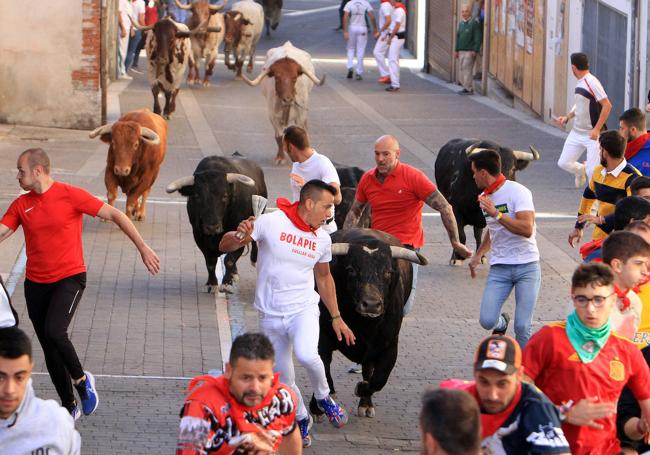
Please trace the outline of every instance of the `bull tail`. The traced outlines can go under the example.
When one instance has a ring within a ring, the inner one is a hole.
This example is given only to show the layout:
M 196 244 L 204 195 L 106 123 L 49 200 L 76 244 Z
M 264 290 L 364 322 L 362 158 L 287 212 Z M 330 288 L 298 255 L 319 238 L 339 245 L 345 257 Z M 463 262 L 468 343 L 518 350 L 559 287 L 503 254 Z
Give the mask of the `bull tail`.
M 250 256 L 251 262 L 254 266 L 256 264 L 257 260 L 258 249 L 255 241 L 254 240 L 251 244 L 251 251 Z

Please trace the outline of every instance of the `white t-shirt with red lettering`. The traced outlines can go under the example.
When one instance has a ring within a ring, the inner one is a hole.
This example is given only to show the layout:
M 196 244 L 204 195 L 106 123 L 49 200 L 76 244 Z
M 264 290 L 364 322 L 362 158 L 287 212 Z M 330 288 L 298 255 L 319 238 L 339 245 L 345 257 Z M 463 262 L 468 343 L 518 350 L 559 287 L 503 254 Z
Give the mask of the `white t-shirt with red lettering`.
M 320 298 L 314 287 L 314 266 L 318 263 L 326 263 L 331 261 L 331 237 L 320 227 L 315 233 L 303 231 L 297 228 L 281 210 L 277 211 L 260 216 L 255 222 L 252 237 L 258 243 L 257 281 L 255 296 L 255 307 L 263 313 L 274 316 L 286 316 L 300 312 L 310 305 L 317 305 Z

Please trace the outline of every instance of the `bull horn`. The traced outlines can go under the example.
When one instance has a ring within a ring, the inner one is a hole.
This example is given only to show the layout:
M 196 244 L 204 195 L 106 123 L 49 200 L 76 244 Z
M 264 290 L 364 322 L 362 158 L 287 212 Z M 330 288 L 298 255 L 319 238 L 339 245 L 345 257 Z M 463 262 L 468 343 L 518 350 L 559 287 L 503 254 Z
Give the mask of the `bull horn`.
M 309 71 L 303 69 L 303 74 L 305 75 L 314 82 L 314 84 L 318 86 L 322 86 L 324 83 L 327 75 L 323 75 L 322 79 L 319 80 L 316 76 L 316 75 Z
M 210 11 L 212 12 L 216 12 L 224 8 L 227 4 L 227 1 L 229 0 L 224 0 L 221 4 L 215 5 L 210 4 L 209 7 Z
M 154 25 L 142 26 L 138 24 L 129 16 L 129 18 L 133 26 L 137 29 L 143 32 L 153 29 Z
M 349 243 L 333 243 L 331 246 L 331 254 L 334 256 L 341 255 L 345 255 L 348 253 L 350 245 Z
M 520 160 L 531 161 L 535 160 L 535 157 L 533 153 L 524 151 L 517 150 L 513 150 L 513 155 L 516 159 Z
M 152 145 L 156 145 L 160 144 L 160 138 L 158 134 L 152 130 L 146 127 L 142 126 L 140 128 L 140 135 L 143 140 Z
M 185 10 L 190 10 L 192 6 L 191 3 L 185 4 L 181 3 L 179 0 L 175 0 L 175 2 L 178 8 Z
M 172 193 L 186 186 L 190 186 L 194 184 L 194 175 L 190 176 L 186 176 L 178 179 L 170 183 L 166 188 L 166 193 Z
M 251 178 L 245 175 L 237 173 L 227 173 L 226 175 L 226 179 L 228 183 L 234 183 L 238 182 L 251 187 L 255 185 L 255 181 Z
M 539 160 L 540 158 L 540 154 L 538 150 L 532 145 L 529 145 L 529 148 L 531 152 L 533 155 L 533 159 L 535 160 Z
M 209 27 L 207 28 L 207 32 L 212 32 L 217 33 L 222 31 L 220 30 L 222 30 L 220 26 L 215 26 L 217 27 Z
M 243 72 L 241 75 L 243 80 L 249 85 L 254 87 L 258 85 L 268 74 L 268 70 L 263 70 L 258 76 L 258 77 L 251 81 Z
M 89 134 L 89 138 L 94 138 L 98 136 L 112 132 L 112 130 L 113 124 L 106 124 L 97 128 L 90 133 Z
M 476 142 L 467 147 L 465 150 L 466 155 L 468 155 L 468 156 L 474 153 L 476 153 L 480 151 L 487 150 L 484 148 L 479 148 L 478 146 L 479 142 Z
M 403 259 L 423 266 L 428 265 L 428 260 L 424 256 L 417 252 L 407 248 L 395 246 L 390 246 L 392 257 L 396 259 Z
M 167 19 L 171 21 L 175 26 L 179 32 L 190 33 L 190 30 L 186 24 L 181 23 L 177 22 L 170 17 L 168 15 Z

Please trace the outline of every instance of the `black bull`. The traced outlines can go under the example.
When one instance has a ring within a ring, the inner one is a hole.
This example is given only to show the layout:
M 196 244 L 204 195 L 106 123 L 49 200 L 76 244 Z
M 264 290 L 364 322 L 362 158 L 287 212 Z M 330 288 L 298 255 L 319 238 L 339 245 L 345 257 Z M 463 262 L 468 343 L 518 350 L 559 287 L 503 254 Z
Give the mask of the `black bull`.
M 539 153 L 534 147 L 530 146 L 530 152 L 514 151 L 493 142 L 475 139 L 452 139 L 441 148 L 435 162 L 435 176 L 438 189 L 452 206 L 459 232 L 459 240 L 465 245 L 466 239 L 464 228 L 468 225 L 472 225 L 477 248 L 481 245 L 482 231 L 486 226 L 486 222 L 477 200 L 480 192 L 474 180 L 468 155 L 483 148 L 497 151 L 501 158 L 501 165 L 502 173 L 510 180 L 516 181 L 516 172 L 525 169 L 531 161 L 539 159 Z M 453 251 L 450 261 L 450 265 L 457 265 L 462 263 L 463 258 Z
M 192 176 L 184 177 L 173 182 L 167 188 L 167 192 L 179 191 L 183 195 L 188 197 L 187 210 L 195 241 L 204 256 L 208 272 L 206 292 L 216 292 L 218 284 L 215 269 L 219 256 L 223 253 L 217 248 L 225 232 L 235 230 L 241 221 L 253 215 L 252 202 L 252 195 L 268 196 L 262 169 L 254 161 L 216 156 L 210 156 L 201 160 Z M 225 255 L 224 262 L 226 271 L 219 289 L 223 292 L 233 292 L 233 283 L 237 278 L 237 269 L 236 262 L 244 251 L 244 247 Z M 251 247 L 251 261 L 256 262 L 257 248 L 254 242 Z
M 356 385 L 355 394 L 360 397 L 358 415 L 373 417 L 375 412 L 371 396 L 384 387 L 397 359 L 399 334 L 403 317 L 403 308 L 410 294 L 412 282 L 412 267 L 408 261 L 426 265 L 428 261 L 418 253 L 404 248 L 395 237 L 380 231 L 369 229 L 350 229 L 335 232 L 332 236 L 332 250 L 333 258 L 330 265 L 335 284 L 340 314 L 356 336 L 356 343 L 350 346 L 338 341 L 332 327 L 331 317 L 321 301 L 319 354 L 324 363 L 328 384 L 333 395 L 335 389 L 330 371 L 333 350 L 338 350 L 349 359 L 362 365 L 363 380 Z M 312 396 L 310 407 L 313 414 L 321 415 Z

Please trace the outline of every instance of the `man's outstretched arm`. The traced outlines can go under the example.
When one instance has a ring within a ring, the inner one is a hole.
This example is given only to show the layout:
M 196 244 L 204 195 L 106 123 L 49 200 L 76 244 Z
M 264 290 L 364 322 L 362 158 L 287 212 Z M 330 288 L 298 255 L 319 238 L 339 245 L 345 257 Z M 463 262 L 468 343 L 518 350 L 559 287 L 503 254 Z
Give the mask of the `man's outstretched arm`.
M 451 244 L 455 251 L 464 258 L 470 257 L 473 252 L 459 241 L 457 223 L 451 206 L 442 194 L 438 190 L 434 190 L 425 200 L 425 203 L 432 208 L 440 213 L 443 224 L 446 230 Z

